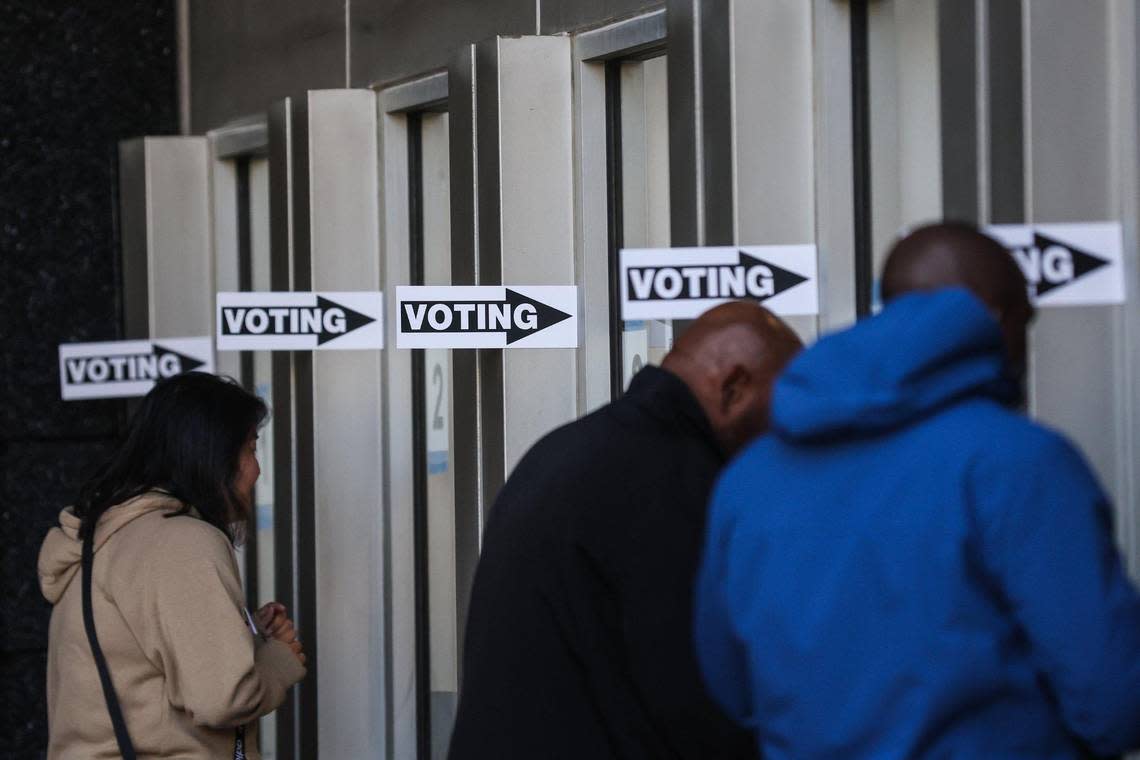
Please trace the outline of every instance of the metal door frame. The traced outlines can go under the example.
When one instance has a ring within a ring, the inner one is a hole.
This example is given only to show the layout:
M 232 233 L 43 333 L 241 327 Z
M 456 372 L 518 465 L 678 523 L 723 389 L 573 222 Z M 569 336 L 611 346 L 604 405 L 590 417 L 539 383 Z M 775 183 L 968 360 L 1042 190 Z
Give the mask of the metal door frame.
M 615 91 L 614 73 L 622 61 L 650 58 L 666 53 L 666 11 L 662 9 L 573 35 L 573 49 L 575 139 L 576 267 L 583 340 L 579 353 L 577 385 L 577 408 L 580 415 L 609 402 L 615 395 L 614 375 L 620 376 L 620 315 L 615 295 L 617 251 L 620 247 L 621 199 L 620 155 L 620 91 Z
M 396 322 L 389 320 L 382 368 L 386 389 L 384 400 L 385 479 L 384 540 L 388 580 L 384 587 L 387 680 L 386 719 L 390 727 L 385 755 L 390 758 L 423 756 L 425 740 L 430 748 L 430 725 L 424 721 L 430 718 L 430 677 L 424 616 L 426 612 L 426 528 L 421 514 L 424 500 L 420 480 L 426 479 L 417 410 L 417 379 L 422 373 L 422 362 L 410 351 L 396 350 Z M 417 199 L 413 197 L 413 164 L 417 146 L 409 116 L 445 107 L 448 97 L 448 73 L 435 72 L 378 90 L 380 146 L 382 168 L 381 206 L 384 229 L 382 244 L 382 282 L 390 304 L 395 304 L 395 287 L 417 283 L 411 245 Z M 457 452 L 460 448 L 460 430 L 456 428 Z M 397 475 L 402 473 L 413 473 L 411 478 Z

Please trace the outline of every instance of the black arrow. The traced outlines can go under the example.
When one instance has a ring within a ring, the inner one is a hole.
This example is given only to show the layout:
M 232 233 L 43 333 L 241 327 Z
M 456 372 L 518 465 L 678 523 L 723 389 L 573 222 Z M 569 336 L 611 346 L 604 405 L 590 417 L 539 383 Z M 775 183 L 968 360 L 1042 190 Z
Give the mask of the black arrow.
M 1109 264 L 1109 261 L 1083 250 L 1048 237 L 1035 231 L 1034 236 L 1034 245 L 1042 255 L 1049 247 L 1058 246 L 1068 251 L 1071 255 L 1073 266 L 1073 278 L 1062 282 L 1049 282 L 1043 278 L 1036 285 L 1036 293 L 1039 298 L 1054 289 L 1072 283 L 1091 272 Z
M 172 355 L 178 358 L 180 366 L 180 373 L 184 373 L 192 371 L 200 367 L 204 366 L 205 362 L 161 346 L 156 343 L 153 347 L 152 353 L 156 356 L 160 357 L 168 355 Z
M 402 328 L 405 333 L 505 333 L 507 345 L 569 319 L 571 315 L 506 287 L 504 300 L 470 301 L 466 300 L 448 301 L 443 300 L 431 301 L 401 301 L 401 318 Z M 442 328 L 433 327 L 425 321 L 419 329 L 413 329 L 407 307 L 425 306 L 425 313 L 433 306 L 441 304 L 453 310 L 458 306 L 497 305 L 507 304 L 510 315 L 510 326 L 505 329 L 491 326 L 489 318 L 487 324 L 482 328 L 470 325 L 464 329 L 458 319 L 453 318 L 449 326 Z M 534 329 L 516 328 L 513 317 L 516 307 L 525 304 L 531 305 L 536 311 L 537 325 Z
M 527 297 L 508 288 L 506 292 L 506 301 L 511 307 L 512 315 L 516 306 L 523 304 L 530 304 L 536 309 L 538 326 L 532 330 L 526 330 L 515 327 L 512 319 L 512 327 L 507 331 L 506 340 L 508 345 L 528 335 L 536 333 L 570 318 L 571 315 L 548 305 Z
M 764 301 L 804 282 L 808 281 L 808 278 L 752 256 L 743 251 L 739 251 L 739 263 L 749 268 L 756 266 L 763 266 L 771 270 L 773 277 L 773 295 L 756 300 Z
M 343 332 L 333 333 L 325 331 L 322 318 L 322 328 L 318 336 L 318 346 L 352 332 L 357 329 L 376 321 L 375 318 L 358 312 L 318 295 L 317 302 L 317 307 L 321 309 L 322 316 L 331 308 L 337 308 L 343 311 L 346 317 L 346 328 Z

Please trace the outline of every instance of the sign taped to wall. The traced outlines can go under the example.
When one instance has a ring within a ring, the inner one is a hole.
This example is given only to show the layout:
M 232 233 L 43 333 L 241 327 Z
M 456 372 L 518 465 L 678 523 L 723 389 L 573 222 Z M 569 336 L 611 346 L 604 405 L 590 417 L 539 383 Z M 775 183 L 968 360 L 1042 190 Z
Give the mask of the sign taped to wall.
M 358 350 L 383 348 L 383 297 L 381 292 L 222 292 L 217 294 L 216 328 L 218 349 L 225 351 L 248 350 L 254 351 L 267 350 Z
M 209 337 L 60 344 L 59 349 L 61 394 L 62 400 L 138 397 L 148 393 L 157 381 L 189 371 L 214 372 L 213 345 Z
M 574 348 L 578 346 L 577 286 L 399 286 L 397 290 L 398 309 L 397 348 Z
M 1125 294 L 1122 259 L 1123 243 L 1122 225 L 1116 222 L 1016 225 L 991 225 L 985 231 L 1010 249 L 1028 282 L 1031 299 L 1040 307 L 1119 304 L 1124 302 Z
M 710 308 L 730 300 L 743 299 L 756 301 L 780 316 L 813 315 L 818 313 L 817 255 L 815 245 L 776 245 L 638 249 L 623 249 L 620 253 L 622 318 L 626 320 L 661 319 L 693 319 Z

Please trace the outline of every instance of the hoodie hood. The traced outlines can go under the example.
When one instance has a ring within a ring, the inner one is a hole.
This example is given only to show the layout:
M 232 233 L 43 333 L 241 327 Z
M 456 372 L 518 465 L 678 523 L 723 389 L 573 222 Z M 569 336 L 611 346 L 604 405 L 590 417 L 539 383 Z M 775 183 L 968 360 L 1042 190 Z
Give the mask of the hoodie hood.
M 982 303 L 966 289 L 953 288 L 905 295 L 893 300 L 881 313 L 846 330 L 825 337 L 794 360 L 775 385 L 772 404 L 772 430 L 787 441 L 816 441 L 873 434 L 906 425 L 957 399 L 979 394 L 1013 406 L 1022 398 L 1018 383 L 1010 377 L 1000 327 Z
M 56 604 L 81 567 L 82 542 L 79 536 L 81 521 L 75 514 L 71 506 L 61 511 L 59 518 L 60 525 L 50 530 L 41 548 L 37 566 L 41 592 L 48 602 Z M 101 517 L 96 527 L 94 539 L 94 550 L 96 554 L 117 531 L 141 516 L 158 510 L 173 511 L 181 508 L 181 502 L 168 494 L 157 491 L 151 491 L 110 508 Z

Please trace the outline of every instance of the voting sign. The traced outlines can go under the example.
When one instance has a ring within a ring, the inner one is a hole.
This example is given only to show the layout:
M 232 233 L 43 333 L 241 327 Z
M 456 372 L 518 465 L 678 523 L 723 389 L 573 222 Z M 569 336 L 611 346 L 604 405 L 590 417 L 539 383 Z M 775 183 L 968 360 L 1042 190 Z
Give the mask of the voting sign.
M 1015 225 L 994 225 L 986 228 L 987 233 L 1009 248 L 1027 280 L 1031 298 L 1037 307 L 1090 305 L 1123 303 L 1125 299 L 1122 259 L 1123 241 L 1120 223 L 1095 223 Z
M 812 245 L 780 245 L 683 248 L 623 249 L 620 253 L 622 316 L 625 320 L 663 319 L 693 319 L 710 308 L 730 300 L 745 299 L 757 302 L 781 316 L 818 314 L 818 297 L 816 247 Z
M 378 349 L 383 348 L 383 299 L 381 292 L 223 292 L 217 294 L 217 348 L 225 351 Z
M 577 291 L 576 286 L 402 286 L 397 288 L 398 311 L 397 344 L 398 348 L 574 348 L 578 346 Z
M 146 395 L 154 386 L 156 381 L 194 370 L 214 373 L 213 349 L 210 337 L 61 344 L 59 348 L 61 395 L 63 400 L 134 397 Z

